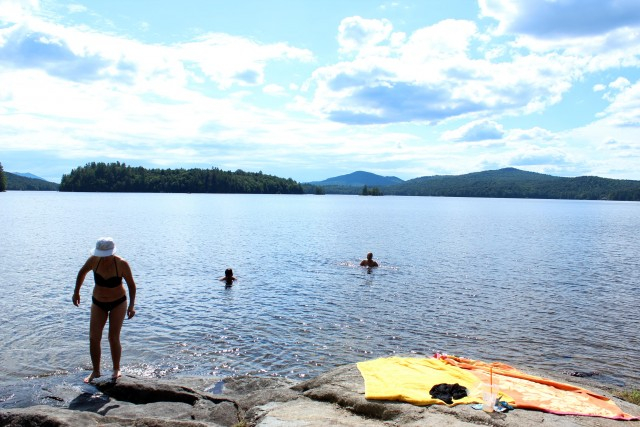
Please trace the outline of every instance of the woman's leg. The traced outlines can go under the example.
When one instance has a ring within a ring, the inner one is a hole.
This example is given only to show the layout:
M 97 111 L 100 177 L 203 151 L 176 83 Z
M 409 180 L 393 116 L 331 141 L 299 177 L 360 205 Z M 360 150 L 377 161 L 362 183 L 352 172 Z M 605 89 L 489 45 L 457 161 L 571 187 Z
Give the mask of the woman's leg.
M 91 382 L 92 380 L 101 376 L 100 370 L 101 352 L 101 342 L 103 329 L 107 319 L 107 314 L 105 311 L 94 304 L 92 304 L 91 309 L 89 341 L 90 339 L 90 351 L 92 366 L 92 373 L 83 381 L 87 383 Z
M 120 335 L 127 308 L 127 302 L 125 301 L 112 309 L 109 315 L 109 340 L 113 366 L 113 371 L 112 378 L 116 379 L 121 376 L 120 368 L 121 350 Z

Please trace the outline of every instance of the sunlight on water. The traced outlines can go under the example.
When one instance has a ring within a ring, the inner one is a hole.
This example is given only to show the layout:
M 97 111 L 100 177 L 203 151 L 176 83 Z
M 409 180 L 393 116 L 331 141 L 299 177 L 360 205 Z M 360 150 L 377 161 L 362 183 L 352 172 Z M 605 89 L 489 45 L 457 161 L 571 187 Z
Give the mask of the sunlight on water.
M 130 261 L 138 285 L 137 316 L 123 325 L 123 373 L 143 377 L 259 375 L 307 379 L 342 364 L 396 354 L 430 355 L 442 352 L 551 372 L 599 372 L 594 379 L 616 385 L 638 385 L 640 311 L 638 302 L 640 203 L 394 197 L 141 194 L 8 193 L 0 194 L 0 207 L 6 219 L 0 226 L 2 238 L 0 272 L 6 291 L 1 301 L 0 408 L 45 403 L 52 389 L 63 384 L 78 384 L 90 366 L 87 340 L 92 281 L 89 277 L 82 288 L 80 309 L 70 303 L 76 274 L 98 236 L 114 236 L 120 255 Z M 230 265 L 239 281 L 227 289 L 218 279 Z M 357 264 L 371 250 L 381 266 L 370 271 Z M 111 369 L 106 337 L 103 341 L 103 370 Z

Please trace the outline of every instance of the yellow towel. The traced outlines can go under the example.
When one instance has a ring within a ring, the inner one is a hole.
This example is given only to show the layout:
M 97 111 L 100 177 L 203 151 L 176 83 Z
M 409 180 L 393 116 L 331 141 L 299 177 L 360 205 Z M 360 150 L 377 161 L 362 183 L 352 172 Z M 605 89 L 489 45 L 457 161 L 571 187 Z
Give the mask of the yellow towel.
M 526 374 L 510 366 L 498 362 L 490 363 L 450 356 L 440 356 L 436 358 L 409 358 L 397 357 L 383 358 L 357 363 L 365 382 L 365 395 L 366 399 L 402 401 L 418 405 L 443 404 L 442 400 L 432 398 L 429 392 L 433 386 L 441 383 L 452 384 L 456 383 L 468 389 L 469 396 L 458 400 L 454 400 L 453 405 L 482 402 L 483 384 L 491 383 L 501 399 L 520 409 L 534 409 L 557 414 L 593 416 L 622 420 L 637 420 L 639 417 L 624 413 L 612 400 L 582 388 L 544 378 Z
M 432 398 L 429 392 L 433 386 L 441 383 L 452 384 L 458 383 L 472 392 L 479 389 L 480 380 L 470 372 L 448 364 L 439 359 L 431 358 L 411 358 L 391 357 L 356 363 L 365 381 L 365 397 L 369 399 L 405 401 L 417 405 L 443 404 L 442 400 Z M 476 395 L 457 400 L 451 406 L 463 403 L 478 403 L 482 402 L 480 394 L 476 392 Z

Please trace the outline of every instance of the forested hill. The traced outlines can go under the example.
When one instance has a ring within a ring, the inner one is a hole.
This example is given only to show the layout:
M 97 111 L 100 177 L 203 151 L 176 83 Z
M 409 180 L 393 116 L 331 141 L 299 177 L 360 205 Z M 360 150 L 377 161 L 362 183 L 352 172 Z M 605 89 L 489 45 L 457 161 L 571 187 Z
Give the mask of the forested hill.
M 611 200 L 640 201 L 640 181 L 628 180 L 620 180 L 588 176 L 572 178 L 559 177 L 520 170 L 513 168 L 504 169 L 453 176 L 431 176 L 412 179 L 401 184 L 383 188 L 384 194 L 393 195 L 467 197 L 562 199 Z
M 6 180 L 6 189 L 13 191 L 57 191 L 59 187 L 59 184 L 51 182 L 38 178 L 33 178 L 8 172 L 5 172 Z
M 240 169 L 234 172 L 221 170 L 216 168 L 208 169 L 146 169 L 142 167 L 131 167 L 119 162 L 106 164 L 93 162 L 72 170 L 70 174 L 63 175 L 60 186 L 60 191 L 71 192 L 138 192 L 191 193 L 240 193 L 263 194 L 303 194 L 302 185 L 291 179 L 286 179 L 266 174 L 245 172 Z
M 365 185 L 370 186 L 385 186 L 403 183 L 403 180 L 394 176 L 381 176 L 369 172 L 357 171 L 349 174 L 326 179 L 323 181 L 310 182 L 309 184 L 319 186 L 356 186 L 361 187 Z

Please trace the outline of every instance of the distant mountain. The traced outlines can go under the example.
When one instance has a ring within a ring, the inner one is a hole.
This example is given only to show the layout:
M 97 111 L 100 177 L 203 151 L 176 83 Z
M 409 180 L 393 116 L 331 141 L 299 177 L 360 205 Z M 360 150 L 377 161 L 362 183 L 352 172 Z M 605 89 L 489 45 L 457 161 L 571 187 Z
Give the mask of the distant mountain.
M 40 177 L 30 173 L 25 173 L 15 172 L 11 172 L 15 175 L 16 175 L 27 178 L 44 180 L 44 179 Z
M 441 175 L 420 177 L 405 181 L 395 178 L 401 182 L 389 185 L 383 184 L 384 180 L 368 181 L 357 177 L 379 176 L 363 172 L 359 172 L 314 183 L 304 184 L 305 192 L 320 194 L 360 194 L 363 186 L 378 186 L 384 195 L 501 198 L 564 199 L 640 201 L 640 181 L 630 180 L 620 180 L 588 176 L 570 178 L 525 171 L 514 168 L 503 168 L 503 169 L 478 172 L 461 175 Z
M 503 169 L 472 173 L 454 176 L 432 176 L 417 178 L 384 189 L 385 194 L 396 195 L 463 197 L 514 198 L 563 199 L 604 200 L 629 200 L 640 201 L 640 181 L 611 179 L 592 176 L 587 176 L 572 178 L 560 177 L 525 171 L 513 168 Z
M 326 179 L 323 181 L 310 182 L 309 184 L 320 186 L 346 186 L 363 187 L 364 185 L 371 186 L 388 186 L 403 183 L 403 180 L 394 176 L 382 176 L 363 171 L 358 171 L 348 174 Z
M 50 182 L 31 174 L 20 174 L 5 172 L 5 176 L 7 181 L 7 191 L 58 191 L 59 188 L 59 184 Z M 34 178 L 28 176 L 30 176 L 36 177 Z

